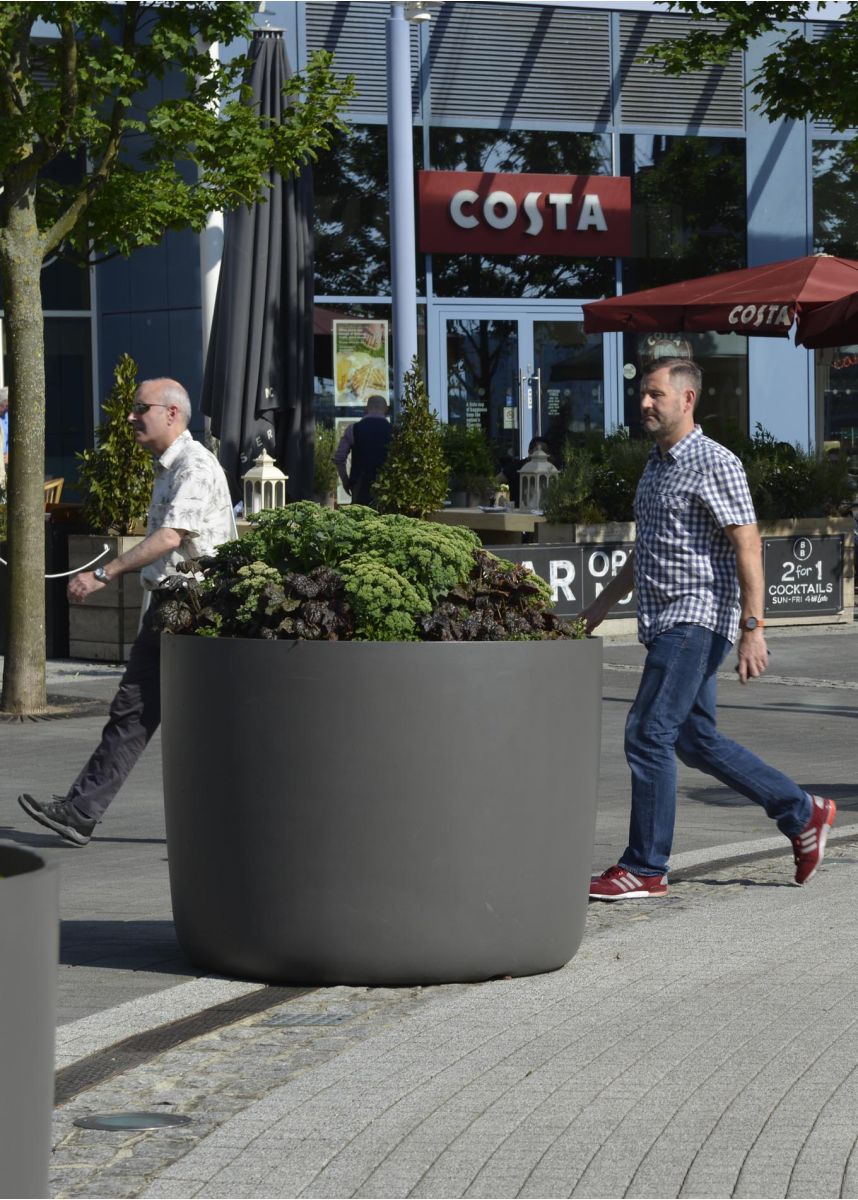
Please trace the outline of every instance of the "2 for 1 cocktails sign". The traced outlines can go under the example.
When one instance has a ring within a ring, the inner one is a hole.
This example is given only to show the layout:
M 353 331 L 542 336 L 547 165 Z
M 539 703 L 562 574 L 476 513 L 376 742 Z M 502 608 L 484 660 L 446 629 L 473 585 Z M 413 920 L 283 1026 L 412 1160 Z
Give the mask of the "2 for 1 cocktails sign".
M 501 255 L 550 255 L 571 257 L 624 256 L 631 255 L 631 193 L 629 177 L 423 171 L 419 172 L 419 249 L 428 253 L 471 253 Z

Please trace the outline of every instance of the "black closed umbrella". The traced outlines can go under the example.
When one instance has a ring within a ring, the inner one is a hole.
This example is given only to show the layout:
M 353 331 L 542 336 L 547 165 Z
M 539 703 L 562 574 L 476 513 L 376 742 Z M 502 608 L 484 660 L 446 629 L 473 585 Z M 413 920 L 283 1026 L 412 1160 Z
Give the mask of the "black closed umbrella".
M 202 411 L 210 417 L 212 434 L 220 440 L 219 456 L 236 498 L 240 497 L 241 477 L 265 448 L 289 477 L 287 487 L 289 499 L 308 499 L 313 493 L 313 292 L 312 177 L 308 166 L 297 177 L 285 179 L 272 170 L 266 202 L 237 209 L 226 217 L 222 259 L 202 391 Z M 252 103 L 261 115 L 275 121 L 282 119 L 284 101 L 281 88 L 291 72 L 280 31 L 256 30 L 249 50 Z

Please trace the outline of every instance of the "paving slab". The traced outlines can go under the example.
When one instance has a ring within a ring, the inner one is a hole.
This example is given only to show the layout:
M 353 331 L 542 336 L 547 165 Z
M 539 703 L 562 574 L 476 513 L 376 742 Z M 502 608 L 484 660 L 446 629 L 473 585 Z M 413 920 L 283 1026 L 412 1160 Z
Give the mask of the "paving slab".
M 788 864 L 777 858 L 698 872 L 673 885 L 666 900 L 591 906 L 583 948 L 564 970 L 536 977 L 422 989 L 331 988 L 302 997 L 282 1010 L 345 1015 L 336 1026 L 278 1024 L 279 1008 L 195 1040 L 76 1098 L 56 1111 L 52 1193 L 59 1196 L 243 1197 L 262 1196 L 486 1196 L 838 1196 L 844 1180 L 855 1179 L 858 1085 L 858 945 L 853 935 L 858 843 L 840 841 L 811 885 L 795 889 Z M 186 1113 L 193 1121 L 180 1130 L 107 1135 L 77 1128 L 74 1117 L 99 1111 L 149 1108 Z

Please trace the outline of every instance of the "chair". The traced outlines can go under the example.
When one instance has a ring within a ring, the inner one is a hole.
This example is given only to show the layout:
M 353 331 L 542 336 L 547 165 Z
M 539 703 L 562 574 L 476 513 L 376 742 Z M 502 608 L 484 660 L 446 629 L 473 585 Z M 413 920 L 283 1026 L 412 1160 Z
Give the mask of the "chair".
M 64 484 L 64 477 L 59 477 L 46 480 L 44 484 L 44 500 L 45 506 L 59 504 Z

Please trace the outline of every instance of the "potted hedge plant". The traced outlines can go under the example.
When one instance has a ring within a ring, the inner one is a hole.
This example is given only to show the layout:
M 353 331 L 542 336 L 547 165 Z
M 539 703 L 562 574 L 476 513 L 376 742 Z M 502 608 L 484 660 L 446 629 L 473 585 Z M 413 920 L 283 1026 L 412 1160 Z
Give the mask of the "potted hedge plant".
M 58 870 L 29 848 L 0 841 L 0 963 L 3 967 L 0 988 L 0 1037 L 3 1047 L 0 1074 L 0 1195 L 11 1197 L 44 1197 L 49 1195 L 48 1183 L 54 1091 L 54 1050 L 59 939 Z
M 494 491 L 495 469 L 490 449 L 481 428 L 468 428 L 458 425 L 447 425 L 444 430 L 444 454 L 449 467 L 451 500 L 454 507 L 472 507 L 484 502 L 488 493 Z
M 102 403 L 103 421 L 98 427 L 96 447 L 81 452 L 79 474 L 84 496 L 84 512 L 94 533 L 69 536 L 69 568 L 80 568 L 96 559 L 107 546 L 104 562 L 117 556 L 141 540 L 153 484 L 153 457 L 136 443 L 132 426 L 128 419 L 137 389 L 137 366 L 130 356 L 124 353 L 116 363 L 113 388 Z M 71 656 L 111 661 L 125 661 L 136 636 L 143 594 L 138 572 L 120 575 L 112 586 L 93 593 L 86 605 L 69 605 L 69 651 Z
M 425 517 L 443 506 L 448 486 L 448 468 L 443 451 L 443 435 L 441 423 L 430 407 L 428 395 L 415 356 L 410 370 L 404 374 L 403 391 L 385 463 L 379 471 L 374 487 L 374 493 L 380 512 L 403 514 L 412 517 Z
M 532 573 L 483 551 L 474 532 L 352 505 L 337 511 L 304 502 L 256 517 L 248 534 L 200 563 L 203 579 L 162 605 L 162 742 L 169 865 L 176 932 L 190 960 L 208 969 L 269 981 L 385 985 L 473 980 L 554 969 L 573 956 L 583 932 L 591 863 L 600 736 L 601 642 L 552 616 L 550 588 Z M 195 744 L 206 744 L 205 756 L 186 753 Z
M 338 446 L 334 428 L 318 423 L 315 428 L 314 453 L 313 497 L 316 503 L 329 507 L 334 507 L 336 499 L 338 476 L 336 467 L 333 462 L 333 456 Z

